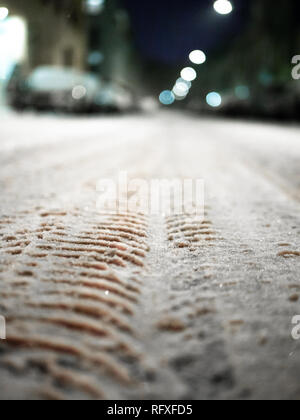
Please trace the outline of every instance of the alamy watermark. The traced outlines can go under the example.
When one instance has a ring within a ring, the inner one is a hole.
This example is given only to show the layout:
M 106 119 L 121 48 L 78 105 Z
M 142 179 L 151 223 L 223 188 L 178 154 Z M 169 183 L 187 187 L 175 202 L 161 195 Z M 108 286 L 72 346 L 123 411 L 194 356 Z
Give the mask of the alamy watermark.
M 2 316 L 0 316 L 0 340 L 5 340 L 6 338 L 6 322 L 4 317 Z
M 291 333 L 293 339 L 295 340 L 299 340 L 300 338 L 300 315 L 295 315 L 292 319 L 292 323 L 294 326 Z
M 169 179 L 153 179 L 129 178 L 128 172 L 120 172 L 117 179 L 102 179 L 98 181 L 97 186 L 98 199 L 97 200 L 97 210 L 116 214 L 129 213 L 135 213 L 153 216 L 157 216 L 161 215 L 166 216 L 185 214 L 204 218 L 204 179 L 183 179 L 179 178 Z
M 300 55 L 295 55 L 292 59 L 292 63 L 294 66 L 292 70 L 292 78 L 295 80 L 300 80 Z

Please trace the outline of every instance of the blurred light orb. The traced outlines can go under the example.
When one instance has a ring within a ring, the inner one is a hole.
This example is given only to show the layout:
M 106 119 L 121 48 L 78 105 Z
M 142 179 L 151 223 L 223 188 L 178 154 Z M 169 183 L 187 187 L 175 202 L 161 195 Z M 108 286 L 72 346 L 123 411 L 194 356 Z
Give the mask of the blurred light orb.
M 87 4 L 92 7 L 98 7 L 103 5 L 104 4 L 104 0 L 87 0 Z
M 173 91 L 174 95 L 180 97 L 184 97 L 188 94 L 189 90 L 189 88 L 187 84 L 183 82 L 179 82 L 174 86 Z
M 245 100 L 249 99 L 250 95 L 250 90 L 248 86 L 237 86 L 235 89 L 235 94 L 239 100 Z
M 72 96 L 74 100 L 79 100 L 85 97 L 87 93 L 87 89 L 83 86 L 81 85 L 77 85 L 79 86 L 75 86 L 72 91 Z
M 9 14 L 9 10 L 5 7 L 0 7 L 0 21 L 4 21 L 8 16 Z
M 228 0 L 216 0 L 214 4 L 214 8 L 217 13 L 224 15 L 230 14 L 233 10 L 233 6 L 231 2 Z
M 209 106 L 216 108 L 220 106 L 221 106 L 222 102 L 222 98 L 220 94 L 216 92 L 210 92 L 206 97 L 206 101 Z
M 202 64 L 206 62 L 206 56 L 204 52 L 200 50 L 195 50 L 190 53 L 189 58 L 191 62 L 198 65 Z
M 160 102 L 164 105 L 172 105 L 175 101 L 175 96 L 173 92 L 169 90 L 162 91 L 159 97 Z
M 186 99 L 187 95 L 183 95 L 185 96 L 175 96 L 176 101 L 182 101 Z
M 192 83 L 190 81 L 184 80 L 184 79 L 180 77 L 180 78 L 177 79 L 176 84 L 183 83 L 187 86 L 188 90 L 189 89 L 192 87 Z
M 88 57 L 88 63 L 93 66 L 96 66 L 102 63 L 104 59 L 104 55 L 100 52 L 98 51 L 94 51 L 90 53 Z
M 101 12 L 104 6 L 105 0 L 86 0 L 86 6 L 87 12 L 93 15 L 93 14 L 97 14 Z
M 270 72 L 266 71 L 262 71 L 259 75 L 259 80 L 262 85 L 267 86 L 271 86 L 273 82 L 274 77 L 273 76 Z
M 197 77 L 197 73 L 196 72 L 193 68 L 189 67 L 185 68 L 181 71 L 181 76 L 185 81 L 190 82 L 194 81 Z

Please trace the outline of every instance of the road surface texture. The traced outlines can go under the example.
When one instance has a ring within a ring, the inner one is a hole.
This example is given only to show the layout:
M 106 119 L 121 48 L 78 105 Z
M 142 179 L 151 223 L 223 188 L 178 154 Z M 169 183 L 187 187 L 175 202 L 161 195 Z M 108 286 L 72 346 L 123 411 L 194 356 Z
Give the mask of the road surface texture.
M 6 340 L 0 340 L 0 398 L 29 399 L 300 399 L 300 343 L 292 338 L 292 318 L 300 313 L 300 132 L 298 127 L 261 123 L 208 119 L 173 113 L 141 116 L 84 118 L 5 114 L 1 121 L 0 158 L 0 313 L 6 320 Z M 121 170 L 136 178 L 203 178 L 205 182 L 205 219 L 200 223 L 191 222 L 188 215 L 152 216 L 145 214 L 118 214 L 100 213 L 96 206 L 96 184 L 100 178 L 115 178 Z

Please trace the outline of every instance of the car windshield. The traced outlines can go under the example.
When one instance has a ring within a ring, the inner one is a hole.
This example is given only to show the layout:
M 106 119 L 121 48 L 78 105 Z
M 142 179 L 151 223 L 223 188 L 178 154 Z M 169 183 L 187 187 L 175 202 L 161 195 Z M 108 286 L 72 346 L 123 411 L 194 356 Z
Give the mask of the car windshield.
M 58 90 L 65 90 L 72 89 L 76 84 L 80 84 L 82 81 L 81 75 L 77 71 L 58 68 L 54 68 L 44 67 L 45 68 L 40 68 L 33 72 L 29 78 L 28 83 L 31 89 L 36 90 L 49 90 L 53 91 Z

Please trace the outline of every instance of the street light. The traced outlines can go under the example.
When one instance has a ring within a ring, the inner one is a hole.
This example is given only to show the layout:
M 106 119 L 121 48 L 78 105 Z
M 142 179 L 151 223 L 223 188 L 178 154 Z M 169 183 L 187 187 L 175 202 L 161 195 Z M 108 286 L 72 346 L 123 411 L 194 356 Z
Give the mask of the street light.
M 180 78 L 177 79 L 176 84 L 180 83 L 184 83 L 187 87 L 188 91 L 192 86 L 192 83 L 189 81 L 184 80 L 181 76 Z
M 195 50 L 190 53 L 189 58 L 192 63 L 199 65 L 205 63 L 206 59 L 206 56 L 204 52 L 200 50 Z
M 105 0 L 86 0 L 86 9 L 88 13 L 92 15 L 96 15 L 100 13 L 102 10 L 104 6 L 105 2 Z
M 217 92 L 210 92 L 206 97 L 206 101 L 208 105 L 214 108 L 220 107 L 222 103 L 222 99 L 221 95 Z
M 233 6 L 231 2 L 228 0 L 216 0 L 214 4 L 214 8 L 217 13 L 224 15 L 230 14 L 233 10 Z
M 181 76 L 185 81 L 190 82 L 194 81 L 197 77 L 197 73 L 196 72 L 193 68 L 189 67 L 185 68 L 181 71 Z
M 7 17 L 9 14 L 9 10 L 5 7 L 0 7 L 0 21 L 4 21 Z
M 177 82 L 174 87 L 172 91 L 174 93 L 175 97 L 180 97 L 178 98 L 186 97 L 189 91 L 189 88 L 187 84 L 183 82 Z
M 168 90 L 166 90 L 160 93 L 159 99 L 162 104 L 167 106 L 172 105 L 175 101 L 175 97 L 174 93 Z

